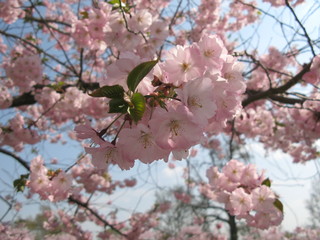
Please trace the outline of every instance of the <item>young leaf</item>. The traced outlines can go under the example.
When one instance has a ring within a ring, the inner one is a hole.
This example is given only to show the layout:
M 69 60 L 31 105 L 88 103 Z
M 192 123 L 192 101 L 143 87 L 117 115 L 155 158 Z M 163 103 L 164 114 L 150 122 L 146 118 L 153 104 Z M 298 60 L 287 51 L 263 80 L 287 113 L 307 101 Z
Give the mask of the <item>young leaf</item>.
M 152 61 L 144 62 L 135 67 L 129 74 L 127 78 L 127 84 L 130 91 L 134 92 L 136 88 L 141 81 L 152 69 L 157 63 L 158 61 L 156 60 L 154 61 Z
M 82 19 L 88 19 L 89 17 L 89 16 L 88 12 L 84 11 L 83 11 L 81 12 L 80 13 L 81 17 L 82 15 Z
M 128 108 L 128 104 L 124 99 L 120 99 L 116 98 L 115 99 L 111 99 L 109 102 L 109 113 L 126 113 Z
M 48 87 L 56 91 L 56 92 L 60 92 L 64 90 L 62 90 L 64 85 L 65 85 L 65 82 L 62 81 L 51 85 L 48 85 Z
M 129 113 L 131 117 L 136 123 L 140 120 L 141 120 L 145 111 L 145 108 L 146 104 L 144 96 L 140 93 L 134 93 L 131 99 L 131 102 L 133 106 L 129 108 Z
M 23 192 L 28 178 L 29 176 L 29 174 L 24 174 L 26 175 L 20 175 L 20 178 L 17 179 L 13 181 L 13 185 L 17 192 Z
M 265 179 L 262 183 L 262 185 L 264 185 L 268 187 L 271 187 L 271 182 L 269 178 Z
M 112 5 L 119 4 L 119 0 L 112 0 L 108 1 L 108 3 Z
M 282 202 L 278 199 L 276 199 L 273 204 L 275 207 L 283 213 L 283 206 Z
M 96 90 L 90 94 L 89 95 L 93 97 L 105 97 L 113 99 L 114 98 L 123 98 L 124 94 L 124 90 L 122 86 L 118 85 L 114 85 L 110 86 L 104 86 Z

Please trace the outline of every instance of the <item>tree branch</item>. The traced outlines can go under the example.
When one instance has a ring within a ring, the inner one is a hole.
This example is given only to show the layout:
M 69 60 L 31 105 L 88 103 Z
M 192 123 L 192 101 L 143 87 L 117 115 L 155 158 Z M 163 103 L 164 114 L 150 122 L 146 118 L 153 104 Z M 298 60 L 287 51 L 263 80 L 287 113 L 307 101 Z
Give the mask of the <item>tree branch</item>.
M 124 234 L 107 221 L 100 216 L 99 214 L 89 207 L 87 203 L 84 203 L 76 199 L 71 196 L 71 197 L 68 198 L 69 203 L 70 202 L 78 204 L 77 205 L 82 207 L 86 209 L 87 210 L 99 220 L 106 226 L 110 227 L 111 229 L 120 235 L 128 239 L 129 239 L 127 235 Z
M 32 105 L 36 103 L 37 103 L 33 93 L 32 92 L 28 92 L 26 93 L 21 94 L 23 95 L 15 96 L 13 99 L 12 104 L 8 107 L 10 108 L 22 106 L 27 105 Z M 88 90 L 92 91 L 99 88 L 99 83 L 94 82 L 90 83 L 85 82 L 81 81 L 80 83 L 76 84 L 68 84 L 61 87 L 64 90 L 70 87 L 78 87 L 78 89 L 87 91 Z M 41 89 L 45 87 L 47 87 L 50 85 L 44 85 L 38 84 L 33 87 L 36 89 Z
M 312 53 L 315 58 L 316 54 L 313 47 L 312 42 L 304 26 L 299 19 L 296 14 L 292 7 L 290 5 L 288 0 L 285 0 L 286 5 L 289 9 L 293 15 L 296 21 L 299 25 L 303 31 L 304 33 L 303 35 L 307 38 L 308 46 L 309 44 Z
M 265 91 L 259 92 L 256 93 L 256 94 L 249 96 L 244 100 L 242 102 L 242 106 L 245 107 L 251 103 L 258 100 L 269 98 L 277 98 L 276 95 L 279 94 L 285 93 L 285 92 L 296 84 L 302 79 L 303 75 L 309 71 L 312 63 L 312 61 L 308 64 L 304 65 L 303 69 L 296 75 L 293 77 L 291 79 L 281 86 L 276 88 L 271 88 Z
M 0 152 L 9 156 L 10 156 L 19 162 L 24 168 L 30 172 L 30 168 L 28 163 L 24 160 L 18 156 L 11 152 L 4 149 L 0 148 Z

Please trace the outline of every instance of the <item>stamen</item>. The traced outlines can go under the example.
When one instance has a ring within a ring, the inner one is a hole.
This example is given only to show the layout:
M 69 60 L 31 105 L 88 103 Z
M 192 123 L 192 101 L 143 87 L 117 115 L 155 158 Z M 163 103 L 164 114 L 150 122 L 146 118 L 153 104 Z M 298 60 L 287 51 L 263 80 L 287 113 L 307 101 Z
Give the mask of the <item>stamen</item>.
M 189 106 L 202 108 L 203 107 L 201 103 L 200 102 L 199 98 L 196 96 L 195 96 L 188 98 L 188 99 L 187 101 Z
M 180 128 L 179 122 L 176 120 L 171 120 L 169 124 L 170 130 L 170 132 L 174 133 L 175 136 L 179 136 L 178 135 Z

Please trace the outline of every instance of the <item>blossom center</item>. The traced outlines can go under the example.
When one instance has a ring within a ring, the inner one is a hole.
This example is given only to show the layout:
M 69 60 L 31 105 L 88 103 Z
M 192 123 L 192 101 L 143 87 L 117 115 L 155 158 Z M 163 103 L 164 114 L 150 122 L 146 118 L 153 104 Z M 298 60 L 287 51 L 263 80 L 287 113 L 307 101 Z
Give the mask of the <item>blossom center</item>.
M 107 163 L 111 162 L 113 158 L 114 152 L 115 151 L 111 148 L 108 148 L 105 154 L 105 158 Z
M 169 124 L 170 130 L 170 132 L 174 134 L 176 136 L 178 136 L 179 132 L 181 127 L 180 128 L 179 121 L 177 120 L 171 120 Z
M 197 96 L 193 96 L 187 99 L 189 100 L 187 101 L 189 106 L 202 108 L 203 107 L 201 103 L 200 104 L 200 100 Z
M 231 81 L 235 79 L 235 76 L 231 73 L 225 73 L 224 76 L 224 78 Z
M 145 149 L 150 146 L 152 145 L 152 143 L 150 139 L 151 138 L 150 134 L 143 132 L 141 132 L 141 137 L 140 135 L 139 141 L 143 146 Z
M 212 57 L 214 54 L 214 50 L 210 49 L 204 51 L 204 56 L 207 57 Z
M 183 72 L 187 72 L 189 69 L 191 65 L 185 62 L 184 61 L 181 65 L 181 68 Z

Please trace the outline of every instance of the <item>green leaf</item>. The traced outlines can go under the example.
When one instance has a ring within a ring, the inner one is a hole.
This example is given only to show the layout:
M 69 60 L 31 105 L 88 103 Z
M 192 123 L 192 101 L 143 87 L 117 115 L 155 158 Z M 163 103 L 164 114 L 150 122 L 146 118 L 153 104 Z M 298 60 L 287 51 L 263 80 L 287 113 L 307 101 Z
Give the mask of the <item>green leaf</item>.
M 105 97 L 113 99 L 115 98 L 119 98 L 119 99 L 123 98 L 124 94 L 124 90 L 122 86 L 118 85 L 114 85 L 110 86 L 104 86 L 96 90 L 90 94 L 89 95 L 93 97 Z
M 158 61 L 156 60 L 154 61 L 152 61 L 144 62 L 135 67 L 129 74 L 127 78 L 127 84 L 130 91 L 134 92 L 136 88 L 141 81 L 152 69 L 157 63 Z
M 80 12 L 81 17 L 82 15 L 82 19 L 88 19 L 89 17 L 89 15 L 87 11 L 82 11 L 83 12 Z
M 134 93 L 131 99 L 132 107 L 129 108 L 129 113 L 131 117 L 136 123 L 140 120 L 141 120 L 145 111 L 146 104 L 144 96 L 140 93 Z
M 38 6 L 44 6 L 46 5 L 42 2 L 44 1 L 40 1 L 35 4 Z
M 271 187 L 271 182 L 269 178 L 265 179 L 262 183 L 262 185 L 267 185 L 265 186 Z
M 119 0 L 111 0 L 107 2 L 112 5 L 117 4 L 119 4 Z
M 62 90 L 62 88 L 65 84 L 66 83 L 62 81 L 57 83 L 49 85 L 48 86 L 48 87 L 58 92 Z
M 23 192 L 28 178 L 29 176 L 29 174 L 23 174 L 25 175 L 20 175 L 20 178 L 17 179 L 13 181 L 13 185 L 17 192 Z
M 109 102 L 109 113 L 126 113 L 129 105 L 128 104 L 124 99 L 120 99 L 116 98 L 115 99 L 111 99 Z
M 284 127 L 287 126 L 283 123 L 275 121 L 276 126 Z
M 276 199 L 273 204 L 273 205 L 283 213 L 283 206 L 282 202 L 278 199 Z
M 50 59 L 45 57 L 43 58 L 42 58 L 41 62 L 44 63 L 48 62 L 49 60 Z
M 119 0 L 112 0 L 107 2 L 112 5 L 112 11 L 115 10 L 119 9 L 120 8 L 120 4 Z M 126 5 L 121 2 L 121 6 L 124 7 L 123 5 Z

